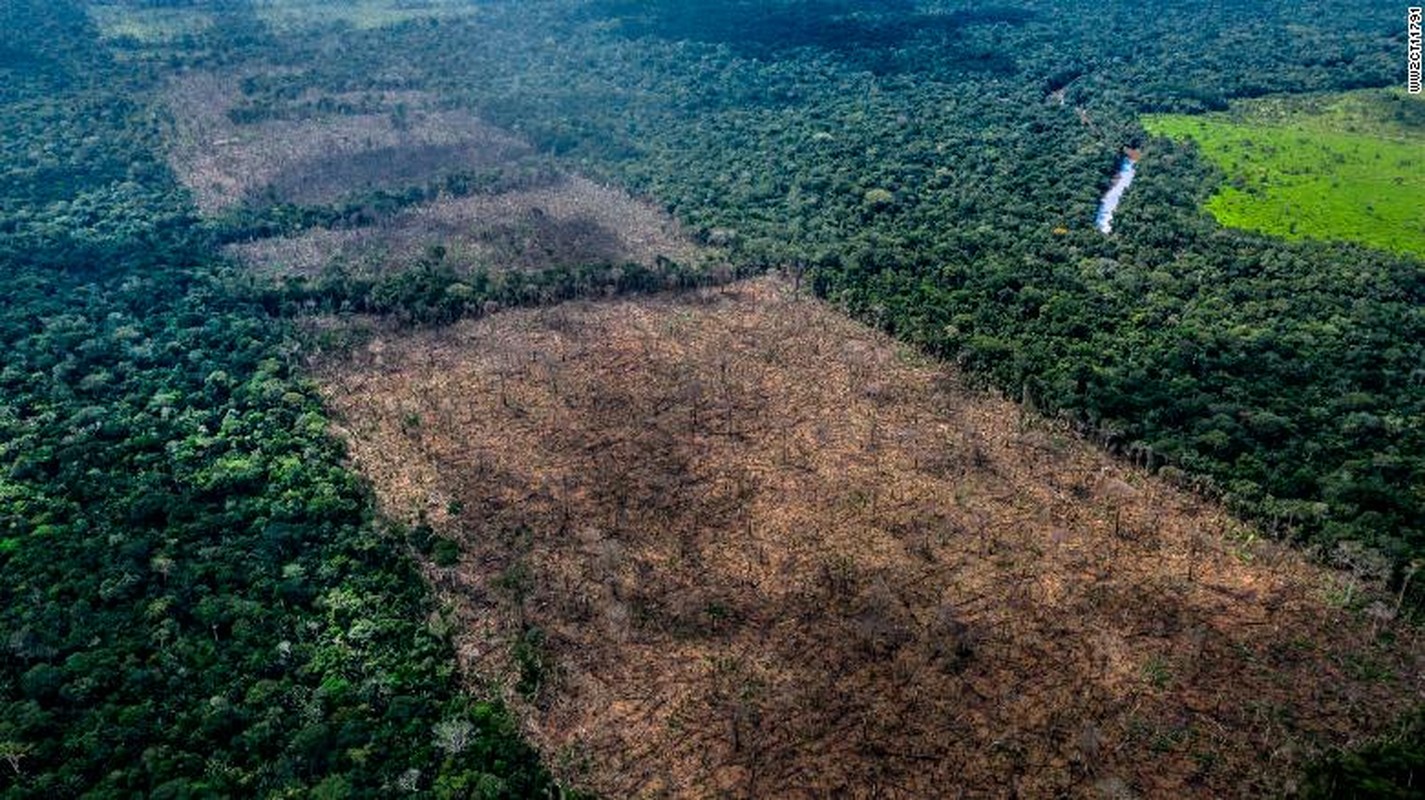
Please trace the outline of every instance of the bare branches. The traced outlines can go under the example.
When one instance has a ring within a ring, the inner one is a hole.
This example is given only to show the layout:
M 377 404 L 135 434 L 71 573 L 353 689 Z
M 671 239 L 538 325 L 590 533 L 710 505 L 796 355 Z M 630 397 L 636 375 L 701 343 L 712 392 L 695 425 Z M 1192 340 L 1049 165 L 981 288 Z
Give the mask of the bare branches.
M 508 690 L 534 738 L 549 752 L 578 752 L 588 761 L 579 781 L 606 794 L 752 795 L 775 788 L 825 796 L 875 784 L 890 796 L 934 796 L 946 785 L 971 785 L 1046 797 L 1123 786 L 1150 797 L 1233 792 L 1233 775 L 1292 766 L 1263 750 L 1268 728 L 1287 718 L 1301 747 L 1363 732 L 1403 702 L 1387 682 L 1353 681 L 1344 693 L 1322 682 L 1387 624 L 1399 638 L 1413 635 L 1389 618 L 1390 600 L 1357 624 L 1321 610 L 1322 575 L 1290 553 L 1263 554 L 1230 518 L 1164 482 L 1114 463 L 1050 421 L 1024 418 L 1010 402 L 969 393 L 931 365 L 899 357 L 890 342 L 770 279 L 671 297 L 514 312 L 387 341 L 382 365 L 356 359 L 330 381 L 332 400 L 364 434 L 351 448 L 390 509 L 417 509 L 465 549 L 459 570 L 430 573 L 456 597 L 467 668 L 509 686 L 538 685 L 533 703 Z M 1401 676 L 1418 674 L 1411 647 L 1382 669 Z M 543 632 L 536 659 L 527 642 L 530 628 Z M 402 415 L 414 411 L 423 424 L 403 430 Z M 1181 722 L 1210 719 L 1210 735 Z M 464 502 L 456 520 L 445 506 L 452 497 Z M 531 663 L 548 672 L 531 684 Z

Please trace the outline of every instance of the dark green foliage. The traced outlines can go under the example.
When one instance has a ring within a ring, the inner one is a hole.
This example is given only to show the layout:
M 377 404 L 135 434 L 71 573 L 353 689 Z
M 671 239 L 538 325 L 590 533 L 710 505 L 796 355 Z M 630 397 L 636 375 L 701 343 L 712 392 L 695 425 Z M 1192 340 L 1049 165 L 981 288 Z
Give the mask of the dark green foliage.
M 1425 715 L 1417 715 L 1396 736 L 1352 752 L 1338 753 L 1314 766 L 1309 772 L 1302 796 L 1311 800 L 1406 800 L 1425 797 Z
M 446 567 L 454 566 L 458 561 L 460 551 L 459 547 L 454 541 L 444 538 L 440 538 L 434 541 L 431 554 L 434 562 L 437 566 Z
M 8 798 L 286 796 L 378 797 L 421 788 L 442 796 L 545 796 L 557 791 L 502 710 L 467 697 L 458 686 L 450 643 L 426 627 L 431 604 L 399 541 L 374 526 L 365 489 L 343 468 L 314 387 L 292 372 L 290 340 L 258 307 L 230 298 L 205 264 L 216 244 L 195 229 L 171 178 L 151 151 L 153 131 L 132 100 L 150 88 L 100 60 L 82 10 L 64 2 L 16 2 L 4 5 L 7 33 L 31 25 L 44 31 L 46 56 L 62 60 L 59 77 L 7 85 L 0 115 L 7 150 L 1 202 L 6 233 L 0 248 L 0 484 L 0 705 L 0 796 Z M 11 147 L 46 154 L 44 164 L 13 156 Z M 87 83 L 63 79 L 66 66 Z
M 486 309 L 544 305 L 575 298 L 705 286 L 712 279 L 706 274 L 665 260 L 651 268 L 636 263 L 586 265 L 529 272 L 491 272 L 483 269 L 465 275 L 438 261 L 425 260 L 409 269 L 378 278 L 351 278 L 337 273 L 309 281 L 292 280 L 279 287 L 262 286 L 255 289 L 256 299 L 273 314 L 296 314 L 310 311 L 379 313 L 408 324 L 441 324 L 484 314 Z
M 535 700 L 547 677 L 545 646 L 545 636 L 542 630 L 537 627 L 528 627 L 514 645 L 513 656 L 520 675 L 515 687 L 526 699 Z
M 780 58 L 802 47 L 830 51 L 854 64 L 882 74 L 918 70 L 924 65 L 903 56 L 907 47 L 933 45 L 942 51 L 942 63 L 953 59 L 962 70 L 1013 72 L 1015 62 L 1009 52 L 962 46 L 957 33 L 966 25 L 1019 24 L 1034 16 L 1030 11 L 1009 7 L 967 10 L 944 13 L 921 13 L 907 0 L 892 2 L 857 2 L 853 0 L 804 0 L 784 3 L 744 2 L 721 0 L 687 0 L 683 2 L 654 4 L 622 2 L 596 3 L 586 11 L 595 18 L 618 17 L 626 33 L 726 44 L 745 55 L 758 58 Z

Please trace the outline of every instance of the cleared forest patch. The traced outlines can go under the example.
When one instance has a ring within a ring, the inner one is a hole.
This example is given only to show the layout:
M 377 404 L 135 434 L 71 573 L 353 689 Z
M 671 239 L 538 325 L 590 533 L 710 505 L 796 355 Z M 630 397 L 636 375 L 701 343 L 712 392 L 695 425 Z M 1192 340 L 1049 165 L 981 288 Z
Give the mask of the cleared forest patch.
M 531 151 L 527 144 L 466 112 L 429 108 L 417 92 L 375 96 L 371 102 L 382 112 L 305 114 L 295 118 L 265 118 L 239 124 L 233 115 L 243 94 L 240 77 L 195 72 L 173 82 L 164 95 L 175 122 L 168 158 L 179 179 L 192 191 L 201 212 L 215 214 L 240 205 L 282 202 L 301 204 L 328 203 L 363 192 L 422 184 L 456 170 L 469 170 L 507 163 Z M 333 98 L 332 105 L 340 107 L 342 98 Z
M 1388 597 L 1362 610 L 1358 578 L 1312 568 L 1294 551 L 1265 542 L 1212 505 L 1108 458 L 1064 431 L 962 387 L 954 376 L 770 278 L 684 295 L 503 313 L 429 332 L 378 335 L 360 350 L 317 366 L 357 466 L 371 479 L 386 513 L 454 540 L 426 570 L 458 618 L 460 653 L 468 672 L 497 682 L 523 710 L 527 731 L 565 776 L 608 796 L 992 796 L 1195 797 L 1276 795 L 1310 754 L 1381 730 L 1422 696 L 1418 635 L 1392 619 Z
M 477 269 L 534 270 L 583 265 L 637 263 L 652 267 L 661 257 L 688 266 L 699 264 L 708 248 L 698 248 L 667 213 L 622 191 L 576 176 L 566 176 L 532 188 L 440 200 L 401 211 L 370 226 L 352 229 L 311 229 L 295 236 L 264 239 L 230 246 L 229 252 L 261 273 L 277 277 L 314 277 L 336 267 L 353 276 L 375 277 L 406 267 L 435 247 L 443 248 L 445 262 L 466 273 Z
M 652 267 L 664 259 L 692 268 L 710 263 L 711 249 L 697 245 L 664 210 L 622 191 L 529 159 L 533 152 L 523 141 L 462 111 L 436 109 L 430 97 L 418 92 L 323 93 L 310 90 L 295 92 L 278 107 L 258 114 L 243 104 L 242 78 L 198 72 L 171 83 L 166 98 L 175 120 L 168 152 L 175 171 L 193 193 L 200 211 L 213 216 L 238 208 L 282 203 L 310 206 L 362 199 L 378 189 L 424 188 L 452 175 L 469 184 L 462 193 L 430 191 L 429 202 L 362 214 L 360 226 L 311 227 L 288 236 L 252 239 L 229 245 L 228 253 L 268 278 L 317 278 L 329 272 L 349 277 L 378 278 L 400 272 L 438 248 L 443 262 L 461 272 L 527 270 L 634 263 Z M 245 115 L 258 117 L 259 121 L 238 123 Z
M 211 27 L 213 21 L 210 14 L 192 7 L 139 7 L 124 5 L 110 5 L 91 3 L 86 6 L 86 11 L 105 39 L 127 39 L 147 44 L 168 42 L 185 36 L 198 34 Z
M 335 4 L 321 0 L 256 0 L 254 10 L 261 19 L 278 30 L 329 25 L 339 22 L 361 29 L 387 26 L 420 19 L 445 19 L 474 13 L 477 7 L 466 0 L 350 0 Z

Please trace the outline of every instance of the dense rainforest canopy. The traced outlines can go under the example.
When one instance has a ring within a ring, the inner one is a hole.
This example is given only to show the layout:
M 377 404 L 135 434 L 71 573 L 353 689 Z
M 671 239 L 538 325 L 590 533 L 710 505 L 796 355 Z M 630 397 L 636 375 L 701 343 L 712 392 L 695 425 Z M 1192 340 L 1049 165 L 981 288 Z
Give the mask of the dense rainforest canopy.
M 1238 514 L 1344 568 L 1389 579 L 1419 605 L 1414 571 L 1425 549 L 1425 270 L 1411 254 L 1334 241 L 1290 241 L 1224 227 L 1200 208 L 1226 176 L 1191 140 L 1149 136 L 1140 114 L 1223 111 L 1240 98 L 1359 91 L 1380 114 L 1418 121 L 1418 100 L 1379 90 L 1400 84 L 1406 33 L 1398 10 L 1361 2 L 1181 2 L 1151 9 L 1128 2 L 737 2 L 509 1 L 351 4 L 339 12 L 302 2 L 9 0 L 0 9 L 0 351 L 0 627 L 7 656 L 0 666 L 0 790 L 5 796 L 382 795 L 409 788 L 450 796 L 537 796 L 558 791 L 501 708 L 462 691 L 440 611 L 406 555 L 439 543 L 375 520 L 366 490 L 343 466 L 320 399 L 302 376 L 293 319 L 316 312 L 385 313 L 402 324 L 436 324 L 506 306 L 713 281 L 688 263 L 644 267 L 594 262 L 506 276 L 435 249 L 390 274 L 354 276 L 340 267 L 267 281 L 222 256 L 223 246 L 315 232 L 365 229 L 434 198 L 478 195 L 571 169 L 628 187 L 660 204 L 745 273 L 776 266 L 807 273 L 817 294 L 1045 413 L 1067 418 L 1107 447 L 1221 499 Z M 281 185 L 202 216 L 168 160 L 179 121 L 161 96 L 176 80 L 207 73 L 237 76 L 226 121 L 244 131 L 336 115 L 379 115 L 402 127 L 408 103 L 474 115 L 521 137 L 531 149 L 516 166 L 464 166 L 318 197 L 283 197 Z M 1095 204 L 1127 146 L 1144 154 L 1110 237 L 1092 228 Z M 1409 757 L 1385 745 L 1322 773 L 1330 780 L 1369 780 L 1373 763 L 1411 775 Z
M 372 522 L 364 489 L 343 469 L 312 388 L 290 369 L 291 341 L 218 282 L 211 238 L 201 229 L 156 148 L 155 118 L 142 99 L 151 88 L 145 75 L 110 61 L 82 7 L 67 2 L 4 4 L 4 165 L 0 275 L 4 293 L 0 419 L 0 624 L 7 652 L 0 673 L 0 753 L 7 761 L 0 789 L 5 797 L 386 796 L 403 786 L 447 796 L 537 796 L 552 786 L 499 708 L 469 699 L 457 687 L 450 647 L 418 576 Z

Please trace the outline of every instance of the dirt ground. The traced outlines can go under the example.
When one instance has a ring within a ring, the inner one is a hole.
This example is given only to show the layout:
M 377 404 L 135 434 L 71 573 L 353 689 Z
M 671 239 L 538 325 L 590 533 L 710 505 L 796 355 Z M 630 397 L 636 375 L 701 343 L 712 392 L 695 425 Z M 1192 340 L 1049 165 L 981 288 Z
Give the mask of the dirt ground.
M 688 267 L 707 266 L 719 257 L 710 248 L 697 246 L 665 210 L 625 192 L 539 162 L 526 142 L 463 111 L 438 108 L 433 98 L 420 92 L 306 93 L 286 102 L 276 118 L 239 124 L 230 115 L 244 104 L 242 76 L 195 72 L 172 81 L 163 97 L 173 120 L 168 139 L 169 162 L 204 214 L 213 216 L 242 207 L 284 203 L 318 205 L 364 197 L 373 190 L 421 187 L 455 173 L 499 176 L 496 184 L 459 197 L 448 195 L 397 211 L 370 214 L 361 227 L 312 228 L 290 235 L 229 244 L 227 252 L 258 275 L 274 279 L 318 277 L 332 271 L 351 277 L 377 277 L 406 269 L 439 245 L 447 263 L 465 271 L 535 270 L 633 262 L 651 267 L 664 258 Z
M 502 313 L 435 331 L 378 334 L 356 352 L 315 365 L 356 465 L 372 481 L 385 512 L 410 524 L 423 519 L 460 546 L 455 565 L 424 567 L 459 622 L 458 648 L 467 673 L 510 698 L 530 735 L 562 777 L 610 797 L 1235 797 L 1288 795 L 1302 762 L 1323 747 L 1359 742 L 1423 699 L 1418 632 L 1392 618 L 1393 599 L 1311 565 L 1200 499 L 1121 463 L 1007 401 L 967 390 L 954 375 L 770 277 L 702 292 Z
M 163 97 L 174 123 L 169 138 L 169 161 L 179 179 L 191 190 L 200 211 L 212 215 L 240 205 L 285 202 L 310 205 L 331 202 L 361 191 L 420 185 L 449 172 L 504 164 L 530 152 L 528 144 L 466 112 L 437 109 L 430 98 L 418 92 L 385 92 L 355 97 L 330 96 L 309 98 L 310 113 L 239 124 L 230 115 L 243 101 L 241 76 L 194 72 L 172 81 Z M 348 113 L 314 111 L 321 107 L 348 108 Z
M 258 272 L 280 278 L 290 276 L 313 277 L 338 266 L 353 276 L 375 276 L 408 266 L 434 246 L 445 248 L 445 261 L 461 270 L 536 270 L 600 263 L 654 265 L 660 257 L 691 266 L 705 262 L 710 249 L 697 247 L 666 212 L 619 189 L 604 186 L 579 176 L 555 176 L 544 185 L 492 194 L 443 199 L 411 208 L 364 228 L 332 230 L 317 228 L 294 236 L 258 240 L 230 246 L 229 253 Z

